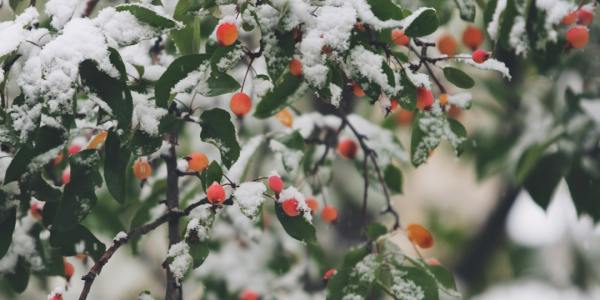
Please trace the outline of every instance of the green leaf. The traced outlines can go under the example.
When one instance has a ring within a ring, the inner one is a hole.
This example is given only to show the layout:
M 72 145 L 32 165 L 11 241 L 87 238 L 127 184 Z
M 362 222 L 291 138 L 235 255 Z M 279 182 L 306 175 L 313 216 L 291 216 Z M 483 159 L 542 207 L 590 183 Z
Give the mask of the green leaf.
M 399 168 L 391 164 L 388 164 L 385 169 L 384 172 L 384 180 L 386 185 L 392 192 L 397 193 L 402 193 L 402 183 L 403 181 L 402 174 Z
M 158 13 L 151 9 L 147 7 L 140 4 L 132 3 L 122 4 L 115 7 L 116 11 L 127 11 L 136 17 L 139 21 L 147 24 L 153 27 L 164 29 L 169 29 L 173 28 L 177 26 L 177 24 L 174 20 L 163 15 L 159 15 Z
M 296 92 L 302 83 L 301 77 L 294 76 L 288 73 L 285 73 L 281 82 L 266 94 L 258 104 L 255 111 L 254 116 L 261 119 L 265 119 L 274 115 L 288 105 L 294 99 L 290 99 L 290 96 Z
M 337 274 L 332 277 L 329 281 L 327 285 L 327 300 L 339 300 L 343 298 L 344 294 L 344 288 L 348 286 L 348 282 L 354 266 L 370 253 L 369 249 L 366 245 L 364 246 L 356 247 L 349 250 L 344 257 L 341 267 L 337 270 Z
M 483 14 L 483 18 L 486 29 L 488 25 L 493 19 L 493 18 L 497 5 L 498 0 L 488 0 L 486 2 Z
M 101 177 L 97 169 L 100 159 L 96 150 L 92 149 L 88 149 L 71 156 L 69 162 L 71 170 L 70 181 L 65 187 L 62 198 L 53 222 L 52 231 L 68 231 L 76 228 L 79 224 L 88 214 L 95 205 L 97 201 L 95 193 L 95 188 L 101 185 L 102 181 Z
M 193 268 L 195 269 L 202 265 L 202 264 L 205 260 L 209 254 L 209 248 L 207 244 L 205 243 L 199 242 L 195 242 L 193 243 L 188 243 L 188 244 L 190 248 L 189 254 L 192 256 L 193 260 Z
M 475 18 L 476 12 L 476 8 L 475 4 L 473 0 L 454 0 L 455 3 L 459 11 L 461 19 L 462 19 L 469 22 L 473 22 Z
M 444 75 L 448 81 L 460 88 L 468 89 L 473 87 L 475 83 L 473 79 L 467 74 L 459 69 L 451 67 L 445 67 L 443 70 Z
M 412 14 L 418 14 L 412 22 L 408 24 L 406 29 L 405 34 L 411 37 L 419 37 L 431 34 L 437 29 L 438 25 L 438 21 L 435 9 L 431 8 L 423 8 Z
M 307 221 L 302 215 L 291 217 L 287 216 L 283 210 L 280 204 L 276 204 L 275 210 L 277 216 L 285 231 L 292 237 L 300 241 L 307 243 L 316 243 L 316 233 L 315 229 L 312 224 Z
M 429 270 L 432 272 L 437 282 L 444 288 L 448 290 L 452 290 L 456 291 L 457 290 L 455 280 L 453 274 L 449 271 L 443 267 L 438 265 L 428 265 Z
M 43 154 L 63 144 L 64 142 L 64 133 L 63 129 L 47 126 L 42 126 L 36 130 L 32 143 L 25 144 L 15 155 L 6 171 L 5 176 L 4 184 L 14 181 L 20 178 L 23 174 L 27 172 L 29 165 L 36 156 Z
M 9 4 L 15 15 L 21 14 L 26 8 L 30 6 L 31 0 L 9 0 Z
M 240 50 L 242 49 L 241 43 L 238 41 L 232 45 L 228 46 L 222 46 L 218 47 L 212 52 L 211 61 L 211 65 L 213 70 L 217 70 L 220 72 L 225 72 L 227 69 L 227 67 L 231 67 L 241 59 L 243 54 Z M 226 59 L 228 63 L 227 66 L 222 66 L 225 68 L 220 67 L 220 62 L 224 59 Z
M 203 190 L 206 190 L 213 182 L 217 182 L 220 183 L 223 175 L 223 172 L 221 166 L 215 161 L 213 161 L 208 167 L 201 175 L 201 179 Z
M 207 82 L 208 84 L 208 91 L 202 95 L 210 97 L 218 96 L 224 94 L 231 93 L 236 91 L 240 89 L 240 84 L 232 77 L 226 73 L 219 72 L 215 70 L 213 70 Z
M 383 21 L 390 20 L 401 20 L 406 16 L 406 12 L 399 6 L 391 0 L 367 0 L 367 2 L 371 8 L 374 15 L 379 19 Z
M 204 111 L 200 117 L 200 124 L 202 128 L 201 135 L 201 139 L 216 146 L 219 150 L 221 154 L 221 160 L 228 169 L 238 159 L 240 152 L 240 147 L 238 143 L 235 128 L 231 120 L 230 114 L 226 111 L 218 108 L 215 108 L 207 111 Z
M 557 140 L 561 136 L 555 136 L 542 143 L 537 143 L 530 146 L 525 150 L 519 159 L 516 169 L 516 174 L 517 182 L 522 183 L 531 171 L 533 169 L 548 147 Z
M 107 188 L 115 200 L 121 204 L 125 203 L 127 187 L 127 174 L 131 152 L 125 145 L 121 145 L 120 139 L 117 133 L 113 131 L 109 131 L 104 148 L 105 152 L 104 169 L 104 176 Z
M 125 75 L 121 72 L 121 78 L 117 79 L 110 76 L 99 69 L 97 63 L 92 60 L 85 60 L 79 65 L 80 76 L 84 85 L 88 86 L 102 101 L 106 102 L 111 109 L 112 113 L 118 122 L 118 128 L 125 132 L 129 132 L 133 110 L 133 105 L 131 93 L 126 83 Z M 124 67 L 117 51 L 111 52 L 111 61 L 119 71 L 124 71 Z
M 298 130 L 296 130 L 291 133 L 279 138 L 276 139 L 288 148 L 295 150 L 304 151 L 304 145 L 305 147 L 304 139 Z
M 30 188 L 33 196 L 37 199 L 41 201 L 50 202 L 58 202 L 62 196 L 61 190 L 55 187 L 46 181 L 43 177 L 40 172 L 39 172 L 32 175 L 30 181 Z
M 402 272 L 404 275 L 400 277 L 402 281 L 409 282 L 413 282 L 417 286 L 423 291 L 424 295 L 423 299 L 432 300 L 438 300 L 439 298 L 438 287 L 435 279 L 430 276 L 427 272 L 419 268 L 414 267 L 402 266 L 396 266 L 396 269 Z
M 15 269 L 13 273 L 9 273 L 6 275 L 6 279 L 9 284 L 8 284 L 13 291 L 20 294 L 26 290 L 29 280 L 30 271 L 28 262 L 26 261 L 24 257 L 20 256 L 19 255 Z
M 387 227 L 379 223 L 372 223 L 368 225 L 367 230 L 367 236 L 370 240 L 374 241 L 375 240 L 381 236 L 387 233 Z
M 566 177 L 566 180 L 574 203 L 578 213 L 587 213 L 597 222 L 600 218 L 600 175 L 598 175 L 597 170 L 590 168 L 590 164 L 598 165 L 598 159 L 597 158 L 591 159 L 584 164 L 584 160 L 581 159 L 573 164 Z
M 136 130 L 132 138 L 131 139 L 130 144 L 133 149 L 133 154 L 136 156 L 145 156 L 155 152 L 159 149 L 163 141 L 162 136 L 158 135 L 156 136 L 152 136 L 145 132 L 140 130 Z M 172 115 L 166 115 L 165 118 L 168 116 L 174 116 Z M 162 125 L 162 119 L 161 122 Z
M 16 222 L 16 207 L 3 211 L 0 215 L 0 228 L 3 228 L 0 231 L 0 258 L 2 258 L 7 252 L 12 241 L 12 237 L 14 230 Z M 5 195 L 1 193 L 0 197 L 5 197 Z
M 523 183 L 525 188 L 533 198 L 535 202 L 545 209 L 549 203 L 556 187 L 567 170 L 569 162 L 568 158 L 564 153 L 558 152 L 553 153 L 542 156 L 528 174 Z
M 191 72 L 199 68 L 200 65 L 209 59 L 209 56 L 202 54 L 191 54 L 189 55 L 181 56 L 172 62 L 156 83 L 155 90 L 155 99 L 157 106 L 167 108 L 171 101 L 170 96 L 171 90 L 179 81 L 183 79 Z
M 181 54 L 185 55 L 198 53 L 201 45 L 201 17 L 195 14 L 197 1 L 191 0 L 179 0 L 175 8 L 174 19 L 180 21 L 184 24 L 184 28 L 177 30 L 173 30 L 171 33 L 171 37 L 175 43 Z
M 500 45 L 506 49 L 511 49 L 512 47 L 509 41 L 510 34 L 514 24 L 515 19 L 518 14 L 517 6 L 516 5 L 515 0 L 507 0 L 505 9 L 502 13 L 500 20 L 499 30 L 498 35 L 498 41 Z
M 466 139 L 467 135 L 467 132 L 464 126 L 458 121 L 454 119 L 450 118 L 447 119 L 450 129 L 457 137 Z M 462 140 L 464 141 L 457 145 L 452 145 L 455 147 L 456 155 L 459 156 L 461 155 L 464 149 L 464 145 L 466 140 Z
M 52 246 L 60 248 L 61 252 L 63 256 L 71 256 L 79 254 L 76 250 L 79 250 L 80 245 L 83 245 L 83 253 L 90 255 L 93 259 L 97 261 L 105 251 L 106 246 L 101 242 L 85 227 L 81 225 L 77 225 L 77 226 L 66 231 L 51 230 L 50 243 Z

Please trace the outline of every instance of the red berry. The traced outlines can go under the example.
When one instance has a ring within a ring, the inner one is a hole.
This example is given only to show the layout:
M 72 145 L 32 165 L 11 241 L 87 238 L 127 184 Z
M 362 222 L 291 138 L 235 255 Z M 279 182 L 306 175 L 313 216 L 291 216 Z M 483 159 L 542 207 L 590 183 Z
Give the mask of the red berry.
M 564 16 L 561 22 L 564 25 L 570 25 L 574 23 L 577 19 L 577 11 L 573 11 Z
M 70 168 L 65 168 L 62 173 L 62 184 L 65 185 L 69 183 L 70 181 Z
M 441 264 L 441 263 L 437 258 L 431 257 L 425 260 L 428 265 L 435 266 L 440 266 Z
M 365 93 L 361 86 L 357 83 L 353 83 L 352 86 L 353 94 L 357 97 L 361 97 L 365 96 Z
M 314 214 L 317 212 L 319 205 L 318 201 L 314 198 L 312 197 L 310 197 L 306 199 L 307 206 L 311 209 L 311 213 Z
M 567 41 L 571 47 L 576 48 L 582 48 L 588 43 L 589 37 L 589 32 L 587 28 L 583 26 L 577 26 L 570 28 L 567 33 L 566 36 Z
M 231 99 L 230 102 L 230 106 L 231 110 L 236 116 L 241 117 L 245 115 L 251 110 L 252 106 L 252 102 L 250 97 L 246 94 L 242 92 L 237 92 L 239 93 L 234 94 Z
M 34 218 L 36 220 L 42 220 L 42 214 L 43 204 L 36 201 L 32 201 L 30 205 L 30 213 L 33 219 Z
M 445 34 L 438 39 L 437 46 L 440 53 L 450 56 L 452 56 L 456 53 L 457 43 L 455 39 L 452 35 L 448 34 Z
M 321 213 L 321 218 L 324 222 L 328 223 L 331 223 L 337 220 L 338 213 L 337 209 L 332 206 L 328 205 L 325 205 Z
M 403 109 L 400 109 L 397 113 L 395 117 L 395 121 L 400 125 L 404 125 L 412 123 L 413 113 L 414 112 Z
M 239 300 L 258 300 L 260 296 L 259 295 L 259 294 L 249 289 L 245 289 L 247 290 L 242 291 L 239 296 Z
M 426 88 L 422 87 L 421 87 L 417 89 L 417 98 L 416 107 L 421 110 L 423 110 L 429 107 L 433 104 L 434 99 L 432 91 Z
M 486 61 L 489 57 L 490 56 L 489 53 L 481 49 L 478 49 L 472 53 L 472 58 L 476 63 L 480 64 Z
M 73 155 L 77 153 L 81 150 L 81 146 L 76 144 L 73 144 L 68 147 L 68 153 L 69 155 Z
M 327 281 L 328 280 L 332 277 L 337 273 L 337 270 L 333 268 L 328 270 L 324 273 L 323 278 L 323 280 Z
M 287 216 L 294 217 L 299 215 L 298 205 L 298 201 L 296 199 L 292 198 L 286 200 L 282 202 L 282 208 L 284 212 Z
M 289 64 L 289 68 L 290 72 L 293 76 L 301 76 L 302 74 L 302 64 L 300 60 L 296 59 L 292 59 Z
M 74 266 L 70 263 L 68 261 L 64 260 L 64 275 L 68 282 L 73 275 L 74 273 Z
M 212 204 L 222 204 L 225 200 L 226 195 L 223 186 L 216 182 L 213 182 L 207 189 L 206 193 L 208 202 Z
M 582 8 L 577 11 L 577 20 L 578 24 L 585 25 L 590 25 L 593 21 L 594 16 L 593 12 L 587 9 Z
M 357 144 L 351 139 L 344 139 L 338 142 L 338 144 L 337 149 L 339 154 L 343 157 L 348 159 L 352 159 L 355 157 L 358 150 Z
M 236 24 L 228 22 L 219 25 L 216 32 L 217 41 L 218 41 L 220 45 L 225 46 L 229 46 L 233 44 L 234 44 L 237 39 L 238 35 L 238 30 Z
M 462 40 L 465 45 L 469 48 L 473 50 L 476 49 L 483 43 L 484 39 L 484 35 L 482 31 L 478 28 L 473 26 L 468 26 L 464 31 L 462 36 Z
M 202 172 L 208 167 L 209 163 L 208 157 L 203 153 L 201 152 L 193 152 L 187 157 L 186 158 L 188 162 L 188 168 L 190 171 L 197 172 Z
M 425 249 L 433 247 L 434 242 L 433 238 L 430 232 L 426 228 L 421 225 L 417 224 L 409 224 L 406 229 L 406 232 L 409 240 L 421 248 Z
M 394 43 L 399 46 L 407 46 L 409 43 L 409 37 L 401 30 L 397 28 L 391 31 L 391 38 Z
M 148 161 L 144 159 L 138 159 L 133 165 L 133 170 L 134 176 L 140 180 L 145 180 L 152 175 L 152 168 Z
M 268 185 L 269 187 L 274 193 L 279 194 L 283 190 L 284 184 L 282 180 L 279 176 L 275 175 L 273 175 L 268 178 Z
M 48 298 L 48 300 L 63 300 L 63 299 L 62 295 L 57 293 L 55 293 L 51 294 Z

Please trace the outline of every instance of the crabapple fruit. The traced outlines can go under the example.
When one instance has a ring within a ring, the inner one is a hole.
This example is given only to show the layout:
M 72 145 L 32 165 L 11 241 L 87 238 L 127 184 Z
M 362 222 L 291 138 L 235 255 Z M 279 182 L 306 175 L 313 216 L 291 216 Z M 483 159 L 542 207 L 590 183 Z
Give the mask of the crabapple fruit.
M 343 157 L 349 159 L 353 159 L 356 155 L 358 148 L 357 144 L 351 139 L 344 139 L 340 141 L 339 140 L 337 147 L 338 153 Z
M 298 204 L 299 204 L 297 200 L 293 198 L 285 200 L 282 203 L 282 209 L 287 216 L 294 217 L 299 215 Z
M 140 180 L 145 180 L 152 175 L 152 168 L 148 161 L 145 159 L 138 159 L 133 165 L 133 170 L 134 176 Z
M 409 240 L 421 248 L 425 249 L 433 247 L 434 242 L 433 238 L 430 232 L 426 228 L 421 225 L 417 224 L 409 224 L 406 228 L 406 232 Z
M 215 181 L 207 188 L 206 194 L 208 202 L 212 204 L 222 204 L 225 200 L 226 194 L 225 196 L 225 191 L 222 185 Z
M 194 152 L 185 158 L 188 162 L 188 170 L 194 172 L 202 172 L 208 167 L 209 163 L 208 157 L 203 153 L 201 152 Z
M 216 36 L 218 43 L 223 46 L 229 46 L 233 44 L 234 44 L 238 37 L 238 29 L 236 25 L 236 24 L 230 22 L 226 22 L 221 24 L 217 27 Z
M 237 92 L 239 93 L 234 94 L 231 99 L 230 102 L 230 108 L 231 110 L 236 116 L 241 117 L 245 115 L 251 110 L 252 106 L 252 102 L 250 97 L 246 94 L 242 92 Z

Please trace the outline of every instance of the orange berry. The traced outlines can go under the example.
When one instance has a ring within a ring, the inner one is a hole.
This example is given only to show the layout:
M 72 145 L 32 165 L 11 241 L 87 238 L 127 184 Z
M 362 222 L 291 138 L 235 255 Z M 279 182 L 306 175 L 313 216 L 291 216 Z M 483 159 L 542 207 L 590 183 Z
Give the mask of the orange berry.
M 319 205 L 318 201 L 314 198 L 312 197 L 310 197 L 306 199 L 307 206 L 311 209 L 311 213 L 314 214 L 318 211 Z
M 225 201 L 225 197 L 226 197 L 225 191 L 222 185 L 215 181 L 208 187 L 206 193 L 208 202 L 212 204 L 221 204 Z
M 478 28 L 473 26 L 468 26 L 464 31 L 462 36 L 462 40 L 465 45 L 469 48 L 473 50 L 477 49 L 483 42 L 484 40 L 484 35 L 482 31 Z
M 484 62 L 489 58 L 490 54 L 484 50 L 480 49 L 478 49 L 472 53 L 472 58 L 476 63 L 480 64 Z
M 108 131 L 103 131 L 99 133 L 92 138 L 87 147 L 87 149 L 98 149 L 100 145 L 101 144 L 106 140 L 108 133 Z
M 593 21 L 594 16 L 593 12 L 587 9 L 582 8 L 577 11 L 577 20 L 578 24 L 585 25 L 590 25 Z
M 328 205 L 325 205 L 321 213 L 321 218 L 324 222 L 329 223 L 331 223 L 337 220 L 338 214 L 338 213 L 337 209 L 332 206 Z
M 289 68 L 290 72 L 293 76 L 301 76 L 302 74 L 302 64 L 300 60 L 296 59 L 292 59 L 289 64 Z
M 269 187 L 274 193 L 279 194 L 283 190 L 284 184 L 281 178 L 282 177 L 280 177 L 276 175 L 273 175 L 268 178 L 268 185 Z
M 63 170 L 61 180 L 62 178 L 62 184 L 65 185 L 69 183 L 70 181 L 70 167 L 69 169 L 68 167 Z
M 452 56 L 456 54 L 457 43 L 455 39 L 452 35 L 448 34 L 444 34 L 438 39 L 437 46 L 440 53 L 450 56 Z
M 561 21 L 562 24 L 565 25 L 570 25 L 576 22 L 577 18 L 577 11 L 573 11 L 565 15 Z
M 246 94 L 242 92 L 238 92 L 233 95 L 230 101 L 230 106 L 231 110 L 236 116 L 241 117 L 245 115 L 251 110 L 252 106 L 252 102 L 250 97 Z
M 260 297 L 259 294 L 249 289 L 245 289 L 247 290 L 242 291 L 239 296 L 239 300 L 259 300 Z
M 324 273 L 323 278 L 323 280 L 327 281 L 328 280 L 332 277 L 337 273 L 337 270 L 333 268 L 328 270 Z
M 69 155 L 73 155 L 79 152 L 81 152 L 80 151 L 82 147 L 80 145 L 72 144 L 74 145 L 70 145 L 67 150 Z
M 433 238 L 430 232 L 426 228 L 421 225 L 417 224 L 409 224 L 406 228 L 406 232 L 409 240 L 421 248 L 425 249 L 433 247 L 434 242 Z
M 74 266 L 70 263 L 68 261 L 64 260 L 64 275 L 68 282 L 73 275 L 74 273 Z
M 358 150 L 357 144 L 351 139 L 344 139 L 340 141 L 339 140 L 337 147 L 338 153 L 343 157 L 348 159 L 352 159 L 355 157 Z
M 194 152 L 185 158 L 188 162 L 188 170 L 194 172 L 202 172 L 208 167 L 209 163 L 208 157 L 203 153 L 201 152 Z
M 406 46 L 408 45 L 410 40 L 408 36 L 400 29 L 396 28 L 397 29 L 392 30 L 391 34 L 391 38 L 394 43 L 399 46 Z
M 588 43 L 589 37 L 589 32 L 587 28 L 583 26 L 577 26 L 570 28 L 567 32 L 566 37 L 567 41 L 571 47 L 578 49 L 578 48 L 582 48 Z
M 433 104 L 434 99 L 432 91 L 426 88 L 422 87 L 421 87 L 417 89 L 417 98 L 416 107 L 421 110 L 424 110 L 429 107 Z
M 413 116 L 413 112 L 404 109 L 400 109 L 397 113 L 395 117 L 395 119 L 398 124 L 403 125 L 410 124 L 412 121 Z
M 365 93 L 361 86 L 357 83 L 353 83 L 352 86 L 353 94 L 357 97 L 364 97 L 365 95 Z
M 43 203 L 38 202 L 36 201 L 32 201 L 30 204 L 30 213 L 33 219 L 38 220 L 38 221 L 42 220 L 42 215 Z
M 292 126 L 293 122 L 293 116 L 289 109 L 288 108 L 284 108 L 284 109 L 278 112 L 275 116 L 279 121 L 281 124 L 289 128 Z
M 293 198 L 285 200 L 282 203 L 282 209 L 287 216 L 294 217 L 299 215 L 298 204 L 299 204 L 297 200 Z
M 448 95 L 445 93 L 444 93 L 440 95 L 439 98 L 440 105 L 445 106 L 448 102 Z
M 238 37 L 238 30 L 236 24 L 228 22 L 220 24 L 217 28 L 216 35 L 218 41 L 220 45 L 225 46 L 229 46 L 233 44 L 234 44 Z
M 152 175 L 152 168 L 151 166 L 146 159 L 141 159 L 140 157 L 133 165 L 133 170 L 134 176 L 140 180 L 145 180 Z

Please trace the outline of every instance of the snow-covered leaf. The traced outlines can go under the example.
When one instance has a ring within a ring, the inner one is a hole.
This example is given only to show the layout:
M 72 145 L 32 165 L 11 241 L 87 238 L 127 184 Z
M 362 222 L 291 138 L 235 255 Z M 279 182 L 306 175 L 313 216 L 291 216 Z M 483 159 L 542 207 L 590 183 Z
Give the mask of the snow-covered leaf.
M 276 205 L 275 210 L 277 216 L 285 231 L 292 237 L 300 241 L 307 243 L 316 243 L 316 232 L 314 226 L 310 223 L 301 215 L 293 217 L 287 216 L 281 207 L 281 205 Z
M 434 32 L 437 28 L 439 24 L 436 12 L 436 10 L 432 8 L 423 7 L 418 9 L 406 18 L 402 20 L 402 23 L 405 28 L 405 34 L 411 37 L 419 37 L 428 35 Z
M 79 224 L 72 228 L 66 231 L 51 230 L 50 241 L 51 245 L 59 248 L 63 256 L 73 256 L 77 254 L 87 254 L 97 261 L 104 252 L 107 247 L 100 241 L 84 226 Z
M 349 250 L 344 257 L 341 267 L 337 269 L 337 273 L 329 280 L 327 287 L 327 300 L 341 300 L 344 296 L 344 289 L 348 286 L 348 282 L 350 278 L 350 275 L 355 265 L 359 262 L 366 256 L 370 253 L 368 246 L 359 246 L 361 247 L 356 247 Z
M 299 77 L 286 73 L 283 78 L 283 80 L 279 83 L 263 97 L 256 107 L 254 116 L 258 118 L 264 119 L 274 115 L 288 105 L 291 100 L 295 100 L 291 96 L 298 90 L 303 80 Z
M 473 22 L 475 18 L 476 12 L 476 8 L 475 4 L 473 0 L 454 0 L 458 9 L 459 9 L 461 19 L 462 19 L 469 22 Z
M 237 138 L 235 127 L 231 121 L 230 115 L 228 112 L 218 108 L 217 108 L 203 112 L 200 118 L 200 124 L 202 128 L 201 135 L 202 140 L 216 146 L 221 154 L 221 159 L 224 165 L 229 168 L 238 159 L 240 152 L 240 147 Z
M 151 8 L 137 3 L 128 3 L 116 6 L 116 11 L 127 11 L 134 15 L 138 20 L 151 26 L 163 29 L 169 29 L 174 28 L 178 25 L 176 21 L 169 17 L 158 13 Z
M 202 54 L 191 54 L 179 57 L 172 62 L 156 83 L 155 88 L 155 99 L 157 106 L 165 108 L 171 103 L 172 99 L 170 100 L 171 90 L 176 84 L 187 76 L 191 72 L 197 69 L 200 65 L 208 60 L 209 56 Z
M 383 21 L 392 20 L 399 20 L 403 19 L 406 15 L 406 11 L 399 6 L 391 0 L 367 0 L 367 2 L 370 6 L 373 13 L 377 18 Z

